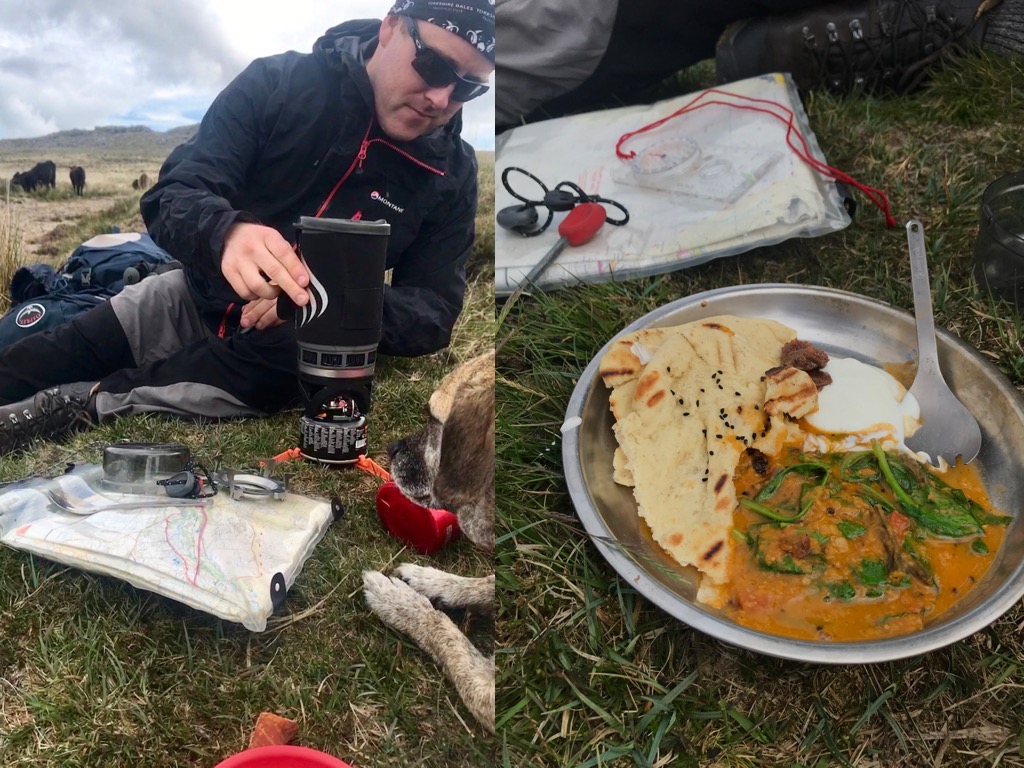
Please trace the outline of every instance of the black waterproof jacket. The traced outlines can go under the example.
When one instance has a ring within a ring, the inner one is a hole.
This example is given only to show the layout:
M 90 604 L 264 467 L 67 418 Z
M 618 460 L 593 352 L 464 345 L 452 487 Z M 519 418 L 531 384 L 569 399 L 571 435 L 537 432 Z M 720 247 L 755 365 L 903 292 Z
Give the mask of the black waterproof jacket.
M 477 164 L 472 147 L 461 139 L 461 110 L 445 127 L 410 142 L 395 141 L 381 131 L 374 120 L 373 93 L 364 63 L 376 46 L 379 20 L 358 20 L 331 28 L 317 41 L 311 54 L 291 52 L 255 60 L 216 98 L 203 119 L 196 136 L 170 153 L 154 186 L 142 198 L 141 211 L 152 239 L 183 263 L 194 298 L 205 316 L 223 315 L 237 322 L 242 302 L 221 274 L 220 261 L 227 229 L 236 222 L 258 222 L 275 228 L 290 242 L 295 243 L 294 223 L 302 216 L 315 216 L 330 196 L 322 217 L 386 220 L 391 226 L 386 268 L 393 269 L 390 286 L 385 287 L 382 340 L 378 349 L 384 354 L 414 356 L 446 347 L 465 295 L 465 264 L 472 248 L 477 200 Z

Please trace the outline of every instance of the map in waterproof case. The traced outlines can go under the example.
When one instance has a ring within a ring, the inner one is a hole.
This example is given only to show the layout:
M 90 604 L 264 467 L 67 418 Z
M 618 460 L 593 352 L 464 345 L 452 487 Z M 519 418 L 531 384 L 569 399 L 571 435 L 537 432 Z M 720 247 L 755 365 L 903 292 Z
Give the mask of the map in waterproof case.
M 584 283 L 627 279 L 671 271 L 797 237 L 813 237 L 842 229 L 851 222 L 832 179 L 816 170 L 827 165 L 789 74 L 773 73 L 654 103 L 573 115 L 519 126 L 496 136 L 496 179 L 511 167 L 528 170 L 550 188 L 563 181 L 575 184 L 586 193 L 618 201 L 630 214 L 623 226 L 603 226 L 590 241 L 562 251 L 536 278 L 531 290 L 545 290 Z M 529 238 L 495 223 L 495 290 L 498 295 L 509 295 L 549 252 L 565 213 L 553 212 L 552 232 Z M 498 183 L 495 190 L 495 211 L 522 203 L 515 190 Z

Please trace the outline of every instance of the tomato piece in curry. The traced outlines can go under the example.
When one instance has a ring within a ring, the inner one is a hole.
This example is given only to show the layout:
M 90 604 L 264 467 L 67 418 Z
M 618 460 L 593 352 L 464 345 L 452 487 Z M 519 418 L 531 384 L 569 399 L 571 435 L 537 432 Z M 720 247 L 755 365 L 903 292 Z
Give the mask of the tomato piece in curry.
M 911 458 L 883 452 L 876 444 L 871 451 L 849 454 L 805 454 L 793 448 L 773 459 L 752 451 L 741 460 L 734 477 L 739 505 L 735 513 L 733 559 L 725 612 L 738 623 L 749 628 L 797 639 L 837 641 L 858 641 L 896 636 L 916 631 L 949 608 L 983 578 L 1000 544 L 1009 518 L 994 513 L 975 467 L 958 465 L 941 475 Z

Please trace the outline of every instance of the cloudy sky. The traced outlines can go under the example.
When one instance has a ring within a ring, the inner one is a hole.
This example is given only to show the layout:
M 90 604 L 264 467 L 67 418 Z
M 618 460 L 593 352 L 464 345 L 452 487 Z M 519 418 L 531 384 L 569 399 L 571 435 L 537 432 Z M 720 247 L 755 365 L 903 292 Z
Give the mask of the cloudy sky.
M 393 4 L 390 0 L 73 0 L 0 0 L 0 139 L 39 136 L 65 129 L 90 129 L 98 125 L 146 125 L 157 130 L 198 122 L 217 93 L 254 58 L 290 50 L 306 52 L 326 29 L 349 19 L 381 18 Z M 464 107 L 464 137 L 478 149 L 493 149 L 494 100 L 491 92 Z

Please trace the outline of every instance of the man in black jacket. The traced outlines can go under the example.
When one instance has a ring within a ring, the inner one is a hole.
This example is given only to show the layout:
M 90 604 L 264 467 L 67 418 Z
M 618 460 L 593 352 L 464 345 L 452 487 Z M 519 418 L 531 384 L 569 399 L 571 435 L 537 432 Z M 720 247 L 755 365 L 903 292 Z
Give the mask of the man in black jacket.
M 393 275 L 385 291 L 380 353 L 419 356 L 445 347 L 463 304 L 466 261 L 472 248 L 477 197 L 477 166 L 472 148 L 460 138 L 462 104 L 484 92 L 494 65 L 494 0 L 398 0 L 383 21 L 352 21 L 328 30 L 309 55 L 290 52 L 254 61 L 213 102 L 193 139 L 170 152 L 156 184 L 141 198 L 142 213 L 152 238 L 184 265 L 183 269 L 148 278 L 53 331 L 37 334 L 7 348 L 0 356 L 0 412 L 0 455 L 39 437 L 54 437 L 77 425 L 128 413 L 154 411 L 213 418 L 268 414 L 296 404 L 298 394 L 295 328 L 276 317 L 277 294 L 284 291 L 299 307 L 307 302 L 308 274 L 294 250 L 294 224 L 302 216 L 388 221 L 391 228 L 386 262 Z

